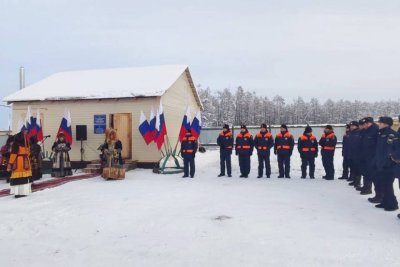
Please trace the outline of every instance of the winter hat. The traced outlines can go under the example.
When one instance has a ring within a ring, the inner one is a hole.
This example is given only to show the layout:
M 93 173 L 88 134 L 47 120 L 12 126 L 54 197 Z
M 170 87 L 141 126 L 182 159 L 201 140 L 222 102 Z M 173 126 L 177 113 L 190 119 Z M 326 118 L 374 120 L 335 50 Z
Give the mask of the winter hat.
M 350 128 L 350 124 L 346 124 L 346 129 L 349 129 Z
M 223 129 L 231 130 L 230 129 L 230 128 L 228 124 L 224 124 Z
M 246 125 L 241 125 L 240 129 L 244 129 L 247 130 L 247 129 Z
M 365 123 L 364 119 L 361 119 L 358 121 L 359 125 L 364 125 Z
M 285 124 L 283 124 L 279 127 L 284 128 L 287 130 L 288 130 L 287 125 Z
M 264 128 L 267 129 L 267 125 L 264 123 L 262 123 L 260 127 L 260 128 Z
M 380 117 L 378 122 L 381 123 L 388 124 L 386 125 L 392 126 L 393 124 L 393 119 L 391 117 L 383 116 L 384 117 Z
M 364 123 L 373 123 L 374 121 L 372 117 L 366 117 L 362 119 Z
M 312 132 L 312 128 L 310 126 L 306 126 L 304 132 L 305 133 L 311 133 Z
M 332 125 L 326 125 L 325 129 L 333 130 L 333 129 Z
M 358 121 L 351 121 L 350 124 L 350 126 L 357 126 L 358 128 L 359 124 Z

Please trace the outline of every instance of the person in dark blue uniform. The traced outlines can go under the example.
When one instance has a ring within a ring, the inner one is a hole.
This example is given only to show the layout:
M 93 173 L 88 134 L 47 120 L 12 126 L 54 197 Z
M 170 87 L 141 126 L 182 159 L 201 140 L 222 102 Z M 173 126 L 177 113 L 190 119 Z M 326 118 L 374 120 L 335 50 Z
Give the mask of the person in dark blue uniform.
M 231 157 L 233 146 L 233 136 L 231 131 L 230 130 L 229 125 L 225 124 L 222 131 L 219 135 L 217 139 L 217 144 L 220 148 L 220 174 L 217 176 L 220 177 L 225 176 L 225 166 L 227 173 L 228 177 L 232 177 L 231 172 L 232 174 L 231 163 Z
M 334 155 L 336 147 L 337 141 L 336 134 L 335 136 L 333 128 L 331 125 L 327 125 L 324 130 L 324 132 L 320 140 L 319 139 L 319 144 L 321 147 L 321 153 L 323 166 L 325 170 L 326 175 L 322 177 L 327 180 L 333 180 L 335 171 L 334 168 Z
M 350 125 L 348 124 L 346 124 L 346 128 L 345 133 L 342 140 L 342 155 L 343 159 L 342 164 L 343 171 L 342 172 L 342 176 L 337 179 L 343 180 L 347 180 L 348 179 L 350 174 L 349 169 L 350 171 L 349 159 L 348 150 L 349 150 L 348 146 L 348 142 L 350 129 Z
M 195 172 L 195 155 L 197 151 L 198 147 L 198 143 L 195 137 L 192 136 L 191 131 L 190 129 L 187 129 L 186 134 L 181 143 L 181 154 L 183 158 L 184 164 L 184 174 L 182 178 L 188 178 L 190 173 L 190 178 L 194 178 Z
M 359 167 L 361 176 L 360 183 L 359 185 L 355 185 L 355 189 L 358 191 L 361 191 L 363 187 L 361 185 L 361 180 L 363 180 L 363 183 L 366 182 L 365 175 L 366 177 L 367 164 L 363 154 L 364 153 L 363 148 L 363 141 L 365 134 L 365 123 L 363 119 L 360 119 L 359 121 L 359 125 L 360 133 L 359 131 L 360 142 L 360 146 L 359 150 L 360 156 L 360 163 Z
M 280 128 L 280 132 L 276 135 L 275 140 L 274 152 L 276 156 L 277 154 L 278 160 L 279 174 L 278 178 L 290 178 L 290 162 L 291 156 L 293 152 L 294 146 L 294 140 L 292 135 L 288 130 L 287 126 L 283 123 Z
M 262 178 L 263 176 L 264 164 L 265 166 L 265 170 L 267 178 L 270 178 L 271 173 L 270 158 L 270 150 L 274 145 L 274 140 L 272 134 L 268 132 L 266 124 L 261 124 L 261 128 L 259 133 L 257 133 L 254 139 L 254 147 L 256 148 L 258 156 L 258 174 L 257 178 Z
M 375 170 L 373 166 L 373 160 L 375 156 L 377 139 L 379 129 L 378 125 L 374 123 L 373 117 L 367 117 L 362 119 L 363 126 L 361 142 L 362 167 L 363 168 L 362 172 L 363 176 L 363 186 L 360 191 L 360 195 L 365 195 L 372 194 L 372 184 L 375 179 Z
M 394 191 L 393 185 L 395 178 L 395 163 L 392 157 L 399 148 L 399 134 L 390 127 L 393 125 L 393 119 L 390 117 L 379 117 L 379 129 L 376 148 L 376 155 L 374 159 L 374 164 L 377 171 L 376 175 L 378 180 L 382 183 L 383 193 L 383 198 L 381 203 L 375 206 L 378 208 L 383 208 L 387 211 L 393 211 L 398 209 L 398 203 Z
M 247 128 L 244 124 L 243 126 L 242 124 L 240 133 L 237 135 L 236 139 L 236 143 L 235 147 L 236 155 L 238 155 L 241 175 L 239 176 L 242 178 L 248 178 L 249 172 L 250 174 L 251 164 L 251 158 L 254 146 L 253 143 L 253 139 L 252 135 L 248 132 Z
M 302 136 L 299 137 L 298 142 L 298 151 L 299 151 L 302 163 L 301 168 L 302 174 L 301 179 L 305 179 L 307 175 L 307 166 L 309 166 L 309 174 L 311 179 L 315 178 L 314 174 L 315 170 L 315 159 L 318 155 L 318 143 L 316 138 L 312 133 L 312 128 L 309 126 L 307 126 Z
M 395 164 L 394 168 L 395 172 L 395 177 L 399 179 L 400 180 L 400 127 L 398 130 L 399 137 L 397 147 L 392 155 L 392 159 Z M 399 214 L 397 216 L 400 220 L 400 214 Z M 400 181 L 399 182 L 399 187 L 400 185 Z M 400 117 L 399 118 L 400 120 Z
M 360 168 L 361 162 L 361 152 L 360 154 L 361 141 L 359 125 L 358 121 L 354 121 L 350 122 L 350 130 L 348 142 L 348 153 L 349 157 L 350 169 L 351 174 L 348 180 L 349 181 L 350 181 L 349 185 L 352 186 L 358 186 L 360 185 L 361 177 L 361 172 Z

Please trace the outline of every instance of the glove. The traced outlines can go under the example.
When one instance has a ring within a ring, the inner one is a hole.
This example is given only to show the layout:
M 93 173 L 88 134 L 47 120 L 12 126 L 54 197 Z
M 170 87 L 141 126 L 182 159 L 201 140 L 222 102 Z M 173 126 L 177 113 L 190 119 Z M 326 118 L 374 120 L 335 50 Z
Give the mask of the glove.
M 274 149 L 274 154 L 277 155 L 277 151 L 275 150 Z

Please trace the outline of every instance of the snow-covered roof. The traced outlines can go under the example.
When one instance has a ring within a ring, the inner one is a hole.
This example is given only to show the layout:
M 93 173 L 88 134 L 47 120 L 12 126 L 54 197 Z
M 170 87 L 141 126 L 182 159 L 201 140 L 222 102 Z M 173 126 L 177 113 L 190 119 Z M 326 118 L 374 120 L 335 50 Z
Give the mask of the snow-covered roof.
M 202 106 L 196 90 L 193 84 L 187 65 L 164 65 L 157 66 L 126 68 L 92 70 L 61 72 L 52 75 L 42 80 L 12 94 L 2 100 L 8 102 L 33 101 L 58 100 L 85 99 L 129 98 L 132 97 L 143 97 L 160 96 L 164 94 L 183 73 L 186 73 L 191 87 L 197 101 Z

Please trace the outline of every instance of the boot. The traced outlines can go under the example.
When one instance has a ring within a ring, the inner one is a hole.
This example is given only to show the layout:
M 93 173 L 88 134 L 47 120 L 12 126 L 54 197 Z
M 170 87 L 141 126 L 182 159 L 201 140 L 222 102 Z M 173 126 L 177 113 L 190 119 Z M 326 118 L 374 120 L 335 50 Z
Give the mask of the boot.
M 222 177 L 226 175 L 224 174 L 222 174 L 222 173 L 218 175 L 218 177 Z
M 399 214 L 397 216 L 400 220 L 400 214 Z
M 279 175 L 278 178 L 284 178 L 284 176 Z
M 368 198 L 368 201 L 371 203 L 378 204 L 376 203 L 381 203 L 383 201 L 383 197 L 376 195 L 378 196 L 376 196 L 372 198 Z
M 385 205 L 382 203 L 375 205 L 376 208 L 385 208 Z
M 362 195 L 367 195 L 372 194 L 372 190 L 367 188 L 363 188 L 360 193 Z
M 231 178 L 233 176 L 231 174 L 227 174 L 229 175 L 227 176 Z
M 385 207 L 384 210 L 387 211 L 393 211 L 398 210 L 398 206 L 394 206 L 392 207 Z
M 342 177 L 337 178 L 340 180 L 347 180 L 349 178 L 347 177 L 342 176 Z
M 257 178 L 262 178 L 263 176 L 262 175 L 258 175 Z
M 267 175 L 267 178 L 270 178 L 270 175 Z
M 359 186 L 355 186 L 356 191 L 362 191 L 363 189 L 363 187 Z

